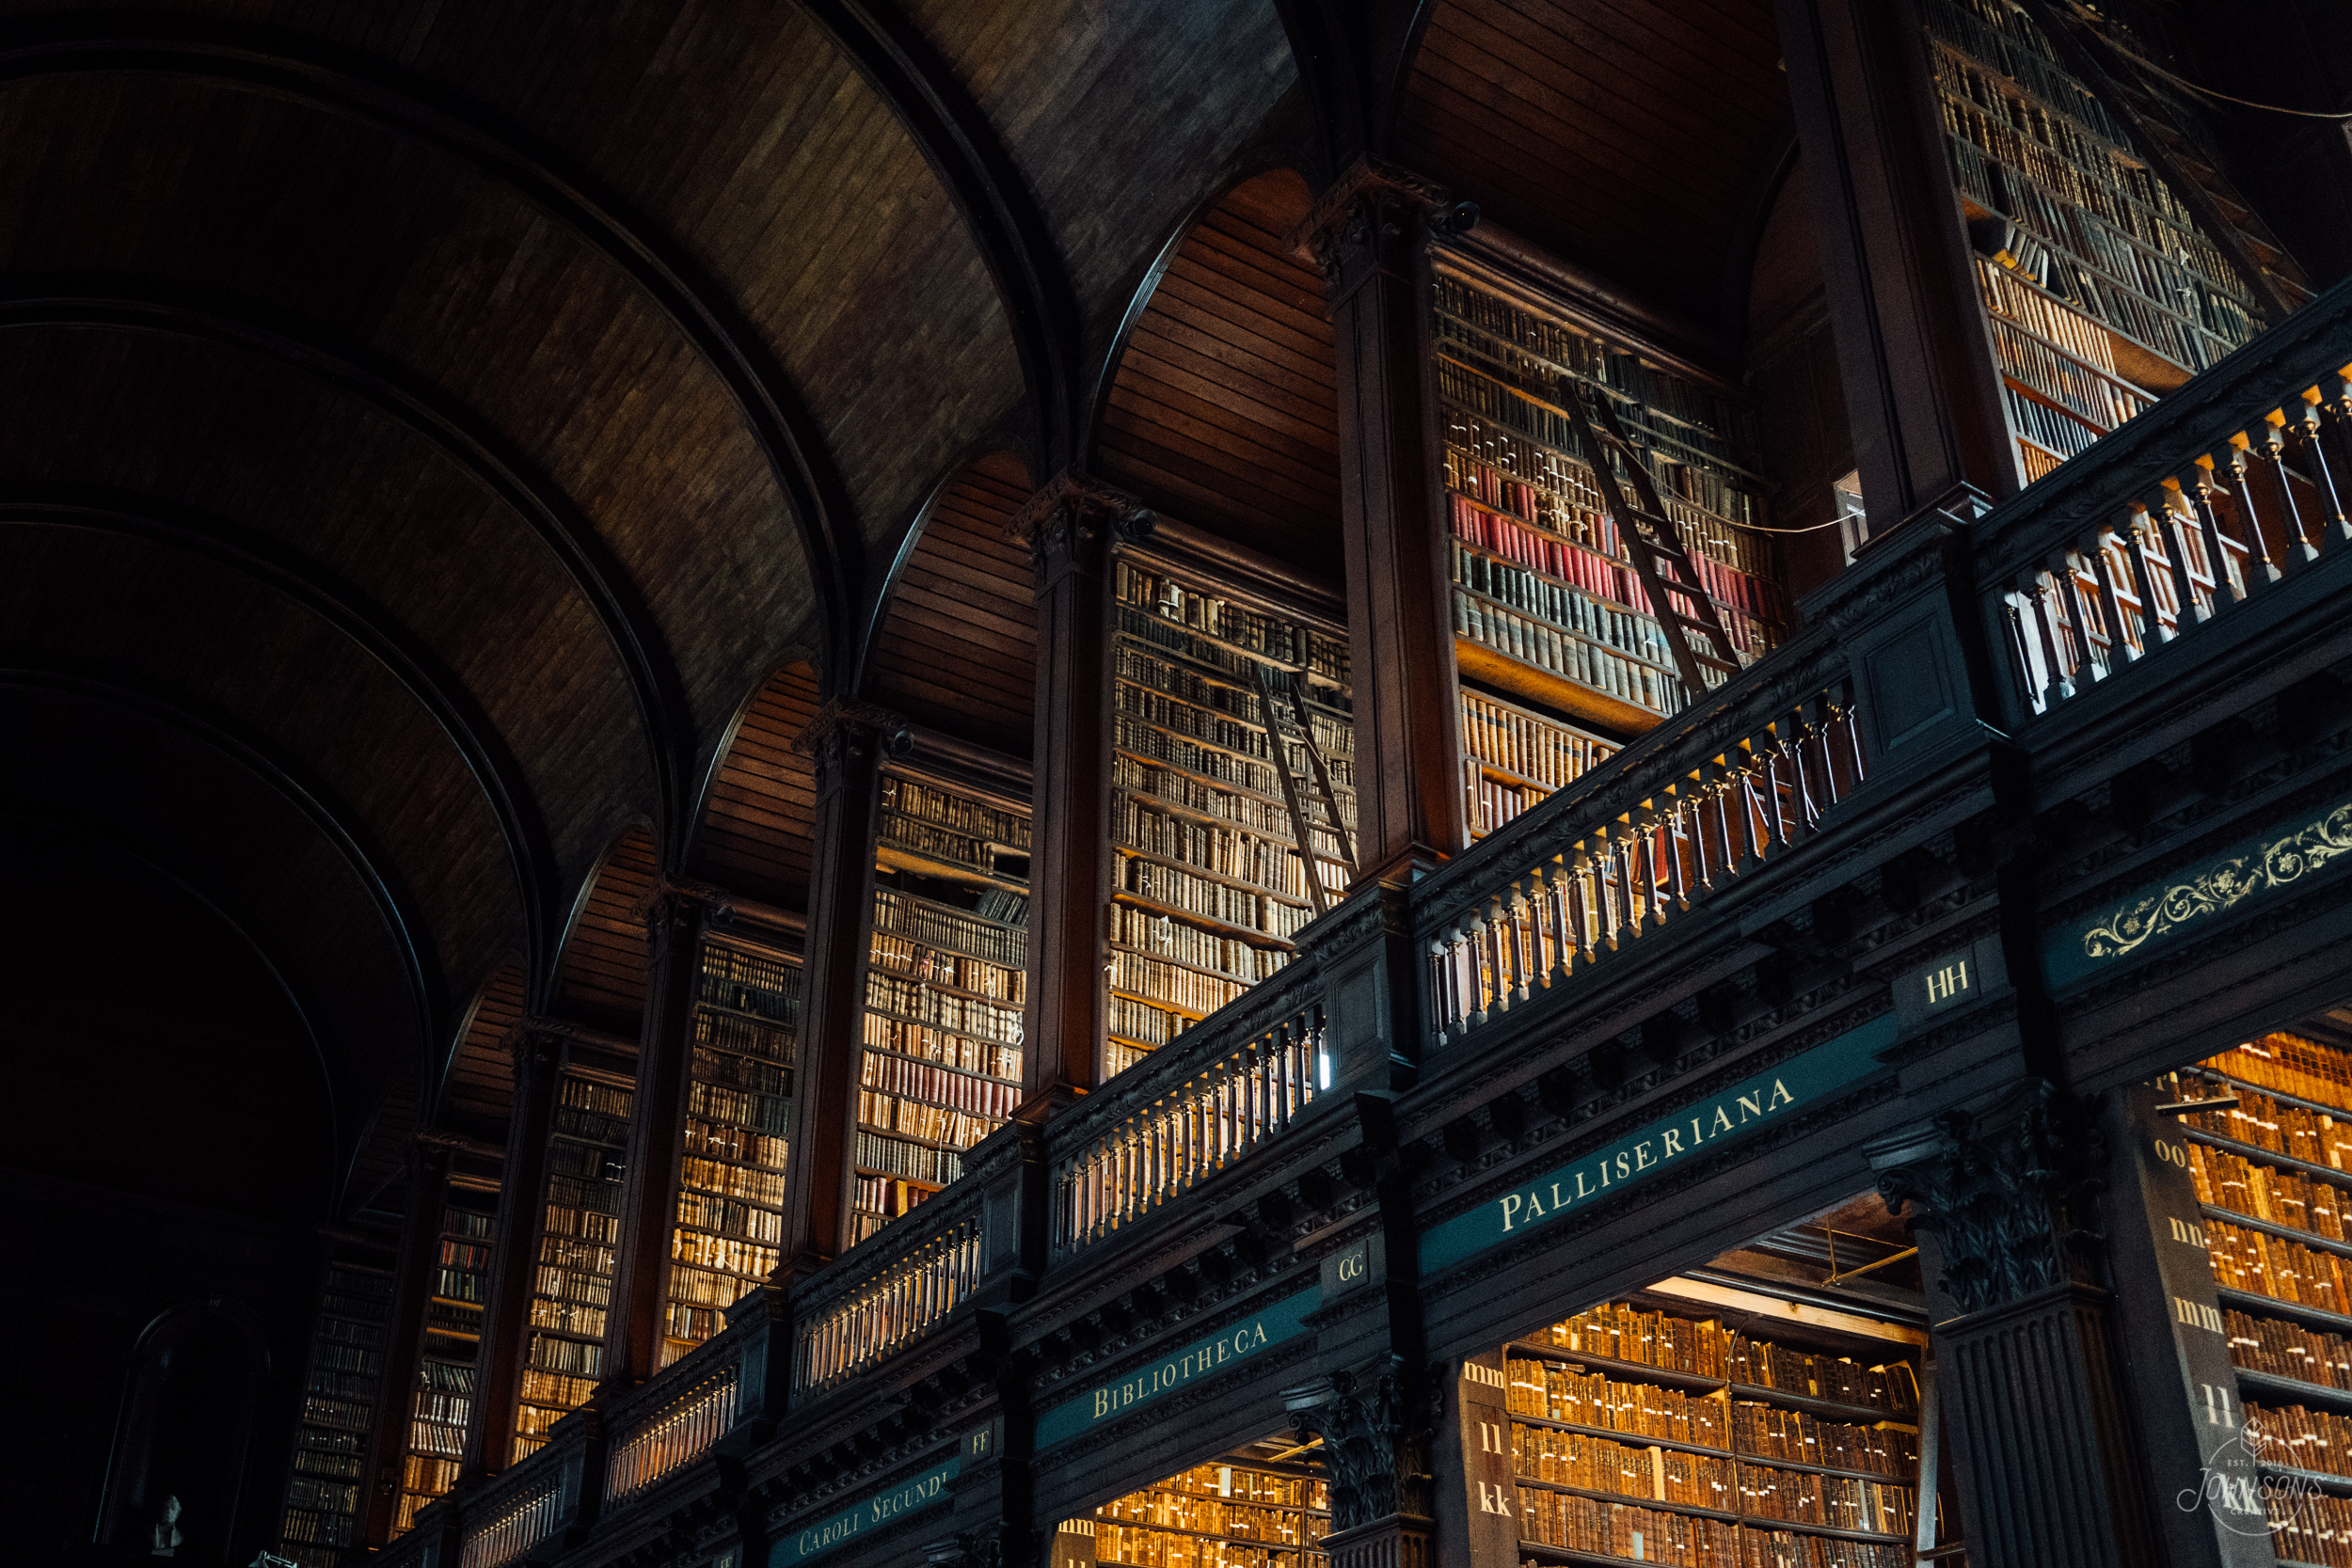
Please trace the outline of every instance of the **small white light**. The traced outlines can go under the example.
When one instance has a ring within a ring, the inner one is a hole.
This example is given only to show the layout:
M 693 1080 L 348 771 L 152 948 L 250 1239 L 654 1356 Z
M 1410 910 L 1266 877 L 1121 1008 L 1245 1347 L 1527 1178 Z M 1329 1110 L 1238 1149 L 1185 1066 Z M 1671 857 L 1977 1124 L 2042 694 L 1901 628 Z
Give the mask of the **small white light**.
M 1331 1087 L 1331 1072 L 1330 1058 L 1327 1052 L 1318 1051 L 1318 1088 L 1327 1091 Z

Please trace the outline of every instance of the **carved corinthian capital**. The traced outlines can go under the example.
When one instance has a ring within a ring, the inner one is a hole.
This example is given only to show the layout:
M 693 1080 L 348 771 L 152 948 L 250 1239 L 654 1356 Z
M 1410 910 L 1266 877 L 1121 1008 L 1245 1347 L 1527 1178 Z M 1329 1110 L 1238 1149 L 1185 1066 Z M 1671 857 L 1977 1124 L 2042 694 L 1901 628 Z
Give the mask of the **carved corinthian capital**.
M 2047 1083 L 2035 1082 L 1993 1109 L 1981 1113 L 1951 1112 L 1936 1119 L 1931 1133 L 1881 1159 L 1880 1191 L 1892 1208 L 1910 1203 L 1909 1224 L 1936 1235 L 1943 1253 L 1943 1286 L 1963 1314 L 1987 1310 L 2078 1278 L 2091 1264 L 2087 1219 L 2093 1188 L 2090 1175 L 2103 1156 L 2095 1129 L 2070 1100 Z
M 1295 248 L 1321 270 L 1325 278 L 1327 309 L 1334 309 L 1375 274 L 1383 271 L 1410 281 L 1416 254 L 1435 237 L 1465 232 L 1476 225 L 1480 211 L 1474 203 L 1456 199 L 1440 185 L 1404 169 L 1359 158 L 1322 196 L 1290 238 Z
M 1104 551 L 1112 545 L 1136 543 L 1149 537 L 1156 525 L 1156 515 L 1132 497 L 1075 469 L 1065 469 L 1034 493 L 1007 525 L 1007 538 L 1028 546 L 1041 592 L 1072 565 L 1086 564 L 1100 568 Z
M 815 760 L 817 794 L 822 798 L 840 785 L 853 764 L 904 755 L 911 747 L 905 718 L 877 705 L 838 698 L 828 700 L 794 741 L 795 749 Z
M 1401 1362 L 1392 1362 L 1388 1370 L 1361 1378 L 1343 1370 L 1329 1375 L 1330 1397 L 1291 1412 L 1290 1422 L 1301 1441 L 1319 1435 L 1329 1478 L 1333 1531 L 1343 1534 L 1395 1516 L 1427 1519 L 1433 1504 L 1427 1453 L 1434 1419 Z

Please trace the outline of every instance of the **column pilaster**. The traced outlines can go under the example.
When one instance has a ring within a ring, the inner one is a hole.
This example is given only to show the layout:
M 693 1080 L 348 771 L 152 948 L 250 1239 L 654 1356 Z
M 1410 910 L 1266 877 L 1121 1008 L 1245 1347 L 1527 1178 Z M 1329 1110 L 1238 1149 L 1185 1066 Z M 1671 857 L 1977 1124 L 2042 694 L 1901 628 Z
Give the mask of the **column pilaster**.
M 503 1041 L 514 1066 L 514 1088 L 482 1338 L 477 1354 L 477 1390 L 462 1472 L 468 1480 L 496 1475 L 509 1465 L 526 1354 L 546 1190 L 547 1158 L 564 1041 L 561 1034 L 545 1021 L 532 1019 L 511 1029 Z
M 395 1272 L 390 1323 L 384 1362 L 382 1395 L 375 1407 L 370 1443 L 369 1487 L 360 1520 L 362 1540 L 372 1545 L 389 1541 L 398 1496 L 422 1342 L 423 1321 L 435 1280 L 440 1216 L 446 1200 L 453 1150 L 447 1145 L 419 1139 L 412 1143 L 408 1153 L 408 1200 Z

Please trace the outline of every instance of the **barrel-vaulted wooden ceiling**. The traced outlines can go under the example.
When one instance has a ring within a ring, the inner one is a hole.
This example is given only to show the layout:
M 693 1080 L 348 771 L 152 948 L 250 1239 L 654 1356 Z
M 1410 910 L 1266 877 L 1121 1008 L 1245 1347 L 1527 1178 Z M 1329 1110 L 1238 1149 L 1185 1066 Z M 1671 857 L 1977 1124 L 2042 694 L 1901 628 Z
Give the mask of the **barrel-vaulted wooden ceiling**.
M 1704 311 L 1767 195 L 1788 116 L 1766 0 L 185 0 L 138 10 L 17 3 L 0 22 L 0 811 L 136 855 L 237 917 L 329 1063 L 343 1167 L 380 1180 L 405 1115 L 494 1137 L 507 1090 L 495 1036 L 528 1011 L 626 1029 L 643 988 L 631 904 L 664 871 L 793 907 L 806 883 L 813 783 L 790 741 L 828 693 L 889 704 L 938 731 L 1019 756 L 1029 750 L 1035 636 L 1024 559 L 1002 528 L 1036 480 L 1081 463 L 1176 517 L 1337 576 L 1340 452 L 1321 280 L 1290 244 L 1312 195 L 1358 150 L 1418 165 L 1567 257 Z

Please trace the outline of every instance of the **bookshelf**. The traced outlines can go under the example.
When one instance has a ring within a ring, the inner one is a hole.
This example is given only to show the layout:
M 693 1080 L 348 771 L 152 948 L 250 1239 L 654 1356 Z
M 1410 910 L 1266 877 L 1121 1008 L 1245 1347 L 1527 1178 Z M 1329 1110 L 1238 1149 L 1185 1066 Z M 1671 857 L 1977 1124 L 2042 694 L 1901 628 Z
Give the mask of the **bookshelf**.
M 877 864 L 864 1019 L 851 1223 L 853 1241 L 865 1239 L 961 1175 L 962 1154 L 1005 1121 L 1022 1098 L 1030 821 L 1024 803 L 893 766 L 883 771 L 876 848 Z
M 1984 318 L 2002 380 L 2003 399 L 2024 475 L 2030 483 L 2252 337 L 2258 329 L 2252 293 L 2090 89 L 2065 69 L 2046 35 L 2024 11 L 1994 0 L 1924 0 L 1923 8 L 1948 153 L 1971 245 Z
M 1736 392 L 1660 366 L 1637 344 L 1607 339 L 1519 287 L 1488 277 L 1469 253 L 1444 249 L 1437 256 L 1432 325 L 1457 667 L 1465 681 L 1466 786 L 1474 835 L 1492 831 L 1688 702 L 1674 649 L 1604 499 L 1607 487 L 1580 441 L 1570 404 L 1605 402 L 1645 459 L 1661 504 L 1741 665 L 1777 644 L 1792 620 L 1769 544 L 1755 415 Z M 1547 759 L 1543 768 L 1518 769 L 1495 753 L 1506 747 Z
M 375 1402 L 380 1396 L 393 1286 L 391 1272 L 333 1257 L 325 1269 L 306 1370 L 302 1412 L 294 1433 L 278 1551 L 306 1568 L 331 1568 L 346 1547 L 358 1544 L 361 1484 Z
M 634 1090 L 627 1082 L 568 1066 L 558 1080 L 548 1156 L 548 1181 L 512 1460 L 517 1462 L 544 1446 L 549 1428 L 591 1397 L 602 1370 L 603 1343 L 612 1288 L 625 1155 Z
M 2269 1439 L 2261 1451 L 2265 1471 L 2293 1476 L 2312 1492 L 2273 1521 L 2275 1546 L 2281 1560 L 2352 1568 L 2352 1243 L 2346 1241 L 2345 1210 L 2352 1190 L 2352 1053 L 2280 1032 L 2249 1041 L 2164 1081 L 2174 1101 L 2235 1095 L 2235 1107 L 2185 1114 L 2180 1118 L 2247 1427 Z
M 1330 1529 L 1328 1486 L 1318 1467 L 1301 1461 L 1305 1447 L 1271 1439 L 1249 1446 L 1232 1455 L 1184 1471 L 1097 1509 L 1093 1520 L 1093 1561 L 1136 1568 L 1324 1568 L 1329 1559 L 1318 1546 Z
M 801 990 L 801 965 L 792 956 L 715 938 L 706 939 L 699 955 L 688 1114 L 683 1134 L 672 1248 L 665 1285 L 665 1321 L 660 1364 L 665 1367 L 724 1328 L 724 1309 L 773 1273 L 780 1259 L 786 1162 L 793 1094 Z
M 1112 752 L 1112 892 L 1107 919 L 1105 1074 L 1120 1072 L 1282 966 L 1300 927 L 1346 890 L 1355 822 L 1353 736 L 1344 634 L 1244 595 L 1123 557 L 1117 565 Z
M 432 1290 L 426 1303 L 416 1379 L 409 1394 L 408 1423 L 391 1528 L 395 1537 L 412 1528 L 417 1512 L 455 1486 L 476 1393 L 477 1361 L 486 1295 L 497 1193 L 452 1184 L 439 1222 Z
M 1542 1562 L 1803 1563 L 1811 1568 L 1910 1568 L 1915 1558 L 1919 1389 L 1907 1354 L 1879 1360 L 1813 1352 L 1752 1337 L 1715 1320 L 1621 1300 L 1592 1308 L 1505 1349 L 1504 1372 L 1523 1560 Z

